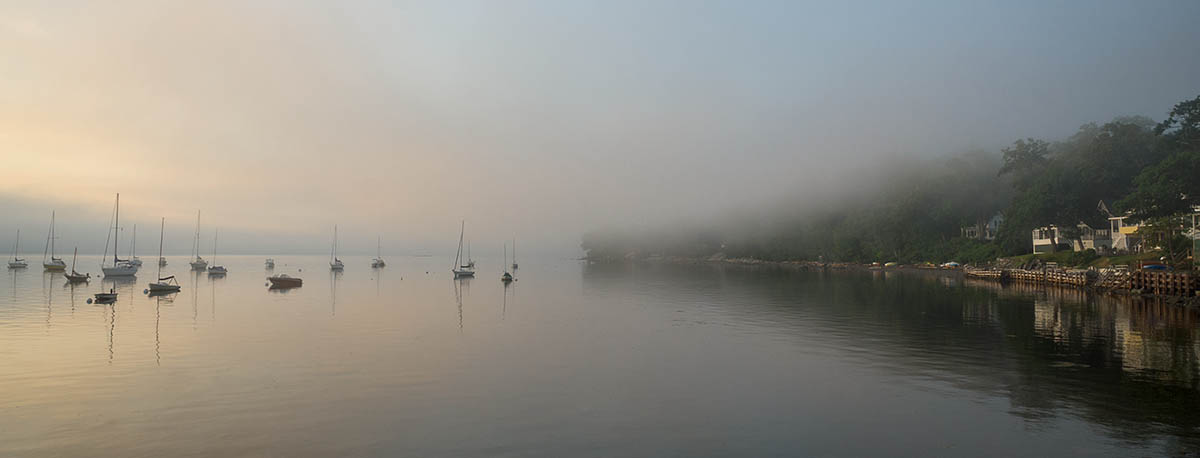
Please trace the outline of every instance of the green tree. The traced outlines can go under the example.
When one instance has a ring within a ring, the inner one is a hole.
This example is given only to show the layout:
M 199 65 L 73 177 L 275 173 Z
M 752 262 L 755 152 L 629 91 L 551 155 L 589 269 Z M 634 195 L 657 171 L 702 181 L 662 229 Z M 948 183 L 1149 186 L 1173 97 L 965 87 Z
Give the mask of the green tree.
M 1175 215 L 1189 212 L 1194 205 L 1200 205 L 1200 151 L 1185 151 L 1174 154 L 1156 165 L 1144 169 L 1134 180 L 1136 187 L 1135 191 L 1117 203 L 1117 209 L 1130 212 L 1139 219 L 1145 219 Z

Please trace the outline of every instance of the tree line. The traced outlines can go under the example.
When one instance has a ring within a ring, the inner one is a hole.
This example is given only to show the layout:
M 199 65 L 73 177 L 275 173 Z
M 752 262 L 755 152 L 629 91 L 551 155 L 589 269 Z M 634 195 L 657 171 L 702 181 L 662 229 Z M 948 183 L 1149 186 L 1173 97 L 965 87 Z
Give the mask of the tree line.
M 876 175 L 864 173 L 860 192 L 827 205 L 783 204 L 762 215 L 733 215 L 725 220 L 706 224 L 670 225 L 651 230 L 610 229 L 588 232 L 581 244 L 591 260 L 614 260 L 655 256 L 706 257 L 718 254 L 774 261 L 813 260 L 852 262 L 895 261 L 903 263 L 958 261 L 978 262 L 1031 252 L 1031 231 L 1038 226 L 1057 225 L 1065 238 L 1079 238 L 1077 224 L 1082 222 L 1094 228 L 1108 228 L 1106 210 L 1148 222 L 1166 252 L 1188 243 L 1178 231 L 1181 216 L 1200 203 L 1200 97 L 1176 104 L 1165 119 L 1157 123 L 1146 117 L 1120 117 L 1103 124 L 1088 123 L 1068 138 L 1055 142 L 1025 137 L 998 153 L 971 151 L 931 160 L 886 160 L 873 165 Z M 1004 217 L 994 241 L 962 237 L 961 227 L 986 221 L 999 212 Z

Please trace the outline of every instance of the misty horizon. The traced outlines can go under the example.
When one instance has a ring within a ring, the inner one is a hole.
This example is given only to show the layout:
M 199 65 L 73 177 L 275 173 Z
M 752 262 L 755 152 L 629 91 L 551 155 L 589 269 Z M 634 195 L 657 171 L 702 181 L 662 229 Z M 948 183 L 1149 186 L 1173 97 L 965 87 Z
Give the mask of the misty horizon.
M 498 251 L 502 241 L 516 237 L 526 253 L 578 256 L 581 234 L 602 227 L 658 227 L 680 221 L 700 221 L 820 195 L 837 196 L 855 189 L 857 172 L 885 160 L 929 159 L 974 150 L 997 152 L 1017 138 L 1065 139 L 1081 125 L 1131 115 L 1160 120 L 1173 103 L 1195 95 L 1200 68 L 1196 55 L 1200 34 L 1186 19 L 1200 14 L 1195 2 L 976 5 L 831 5 L 783 3 L 748 10 L 729 3 L 610 3 L 598 8 L 555 2 L 325 5 L 299 2 L 277 9 L 196 4 L 9 5 L 0 7 L 0 47 L 13 63 L 0 86 L 0 154 L 5 165 L 0 173 L 0 238 L 8 248 L 18 227 L 25 247 L 41 246 L 51 209 L 59 213 L 61 245 L 99 252 L 114 193 L 122 193 L 123 227 L 139 224 L 139 252 L 157 235 L 157 218 L 166 216 L 168 253 L 188 249 L 197 208 L 204 212 L 204 246 L 218 226 L 230 252 L 320 252 L 327 248 L 333 223 L 343 228 L 345 251 L 372 252 L 375 235 L 383 235 L 386 252 L 451 250 L 460 219 L 480 250 Z

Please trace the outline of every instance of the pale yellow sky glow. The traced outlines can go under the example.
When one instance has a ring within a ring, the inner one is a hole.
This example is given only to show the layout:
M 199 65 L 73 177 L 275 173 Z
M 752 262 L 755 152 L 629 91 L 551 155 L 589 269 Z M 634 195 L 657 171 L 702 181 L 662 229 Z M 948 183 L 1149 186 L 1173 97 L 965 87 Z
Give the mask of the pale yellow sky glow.
M 370 250 L 378 233 L 397 251 L 441 252 L 454 242 L 458 223 L 463 218 L 481 250 L 499 252 L 501 240 L 517 236 L 527 249 L 577 255 L 580 234 L 596 227 L 655 225 L 852 185 L 845 172 L 884 155 L 932 155 L 980 147 L 994 150 L 1018 137 L 1062 137 L 1083 123 L 1129 114 L 1159 117 L 1172 103 L 1193 95 L 1196 65 L 1185 59 L 1165 59 L 1143 75 L 1091 71 L 1095 68 L 1128 68 L 1123 59 L 1150 48 L 1181 56 L 1174 24 L 1156 27 L 1164 33 L 1103 45 L 1114 25 L 1059 18 L 1045 23 L 1015 10 L 982 15 L 972 9 L 940 8 L 933 19 L 940 27 L 909 29 L 902 20 L 864 23 L 855 8 L 826 4 L 779 3 L 769 15 L 731 3 L 653 2 L 214 2 L 133 1 L 127 2 L 0 2 L 0 210 L 7 216 L 0 241 L 17 230 L 43 234 L 50 209 L 59 210 L 65 244 L 97 249 L 116 191 L 122 194 L 124 220 L 152 226 L 160 215 L 168 218 L 168 251 L 186 251 L 196 209 L 205 212 L 205 226 L 228 229 L 230 251 L 323 251 L 332 224 L 342 225 L 349 249 Z M 879 18 L 916 13 L 875 4 Z M 1024 23 L 1025 33 L 1012 35 L 1008 19 Z M 1130 12 L 1104 21 L 1142 21 Z M 945 40 L 954 31 L 970 39 Z

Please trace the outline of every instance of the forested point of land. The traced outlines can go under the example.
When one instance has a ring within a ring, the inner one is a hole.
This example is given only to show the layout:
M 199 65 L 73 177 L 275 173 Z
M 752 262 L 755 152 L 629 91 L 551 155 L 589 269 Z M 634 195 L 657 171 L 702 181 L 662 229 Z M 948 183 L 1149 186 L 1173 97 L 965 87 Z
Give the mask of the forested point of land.
M 1146 239 L 1172 259 L 1186 258 L 1191 242 L 1182 235 L 1182 217 L 1200 202 L 1200 96 L 1173 106 L 1165 119 L 1157 122 L 1145 117 L 1119 117 L 1103 124 L 1087 123 L 1069 138 L 1053 141 L 1023 137 L 998 152 L 970 151 L 927 160 L 887 160 L 874 165 L 855 181 L 860 182 L 854 196 L 819 205 L 800 197 L 758 214 L 735 214 L 702 224 L 671 224 L 651 230 L 612 228 L 589 232 L 583 236 L 582 247 L 592 260 L 628 260 L 654 256 L 754 258 L 768 261 L 895 262 L 908 263 L 957 261 L 975 264 L 1031 252 L 1032 229 L 1056 224 L 1067 240 L 1081 236 L 1076 226 L 1082 222 L 1094 228 L 1108 228 L 1108 214 L 1126 215 L 1145 224 Z M 1004 218 L 993 241 L 962 237 L 962 227 L 986 222 L 999 212 Z

